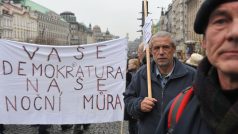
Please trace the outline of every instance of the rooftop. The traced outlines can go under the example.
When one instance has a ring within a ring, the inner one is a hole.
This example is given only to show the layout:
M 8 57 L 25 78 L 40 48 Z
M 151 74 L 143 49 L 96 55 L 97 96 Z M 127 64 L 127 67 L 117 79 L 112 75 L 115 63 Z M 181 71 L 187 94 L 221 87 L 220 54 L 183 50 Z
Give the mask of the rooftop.
M 50 10 L 51 12 L 51 10 L 39 4 L 29 0 L 21 0 L 22 5 L 27 6 L 28 6 L 32 9 L 30 10 L 35 10 L 45 14 L 46 12 L 47 14 Z

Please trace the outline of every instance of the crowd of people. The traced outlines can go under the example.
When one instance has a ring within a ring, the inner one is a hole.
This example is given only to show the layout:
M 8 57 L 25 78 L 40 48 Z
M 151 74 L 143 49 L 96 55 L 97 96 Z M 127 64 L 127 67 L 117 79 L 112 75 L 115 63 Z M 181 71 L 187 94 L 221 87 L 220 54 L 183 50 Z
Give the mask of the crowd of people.
M 179 93 L 184 89 L 190 86 L 195 77 L 196 72 L 194 68 L 185 65 L 181 63 L 178 59 L 173 56 L 176 51 L 176 43 L 171 34 L 164 31 L 160 31 L 153 36 L 149 45 L 151 49 L 151 53 L 153 59 L 151 63 L 151 72 L 152 90 L 153 98 L 146 97 L 148 96 L 147 89 L 147 80 L 146 65 L 141 66 L 139 70 L 135 73 L 124 94 L 124 98 L 125 104 L 128 114 L 132 116 L 132 118 L 137 119 L 138 131 L 139 134 L 152 133 L 155 131 L 157 124 L 162 116 L 162 112 L 166 105 Z
M 198 34 L 202 34 L 203 38 L 201 46 L 205 51 L 205 55 L 194 53 L 183 63 L 175 57 L 176 47 L 177 44 L 172 34 L 166 31 L 160 31 L 153 35 L 149 43 L 150 53 L 151 53 L 150 68 L 147 68 L 143 42 L 138 47 L 137 58 L 129 59 L 128 62 L 126 78 L 126 88 L 123 94 L 125 106 L 124 117 L 129 123 L 129 134 L 238 134 L 238 43 L 238 0 L 205 0 L 202 4 L 197 13 L 194 24 L 194 31 Z M 151 79 L 152 97 L 148 97 L 148 93 L 147 86 L 148 82 L 147 73 L 151 73 Z M 48 134 L 47 129 L 50 125 L 39 125 L 39 134 Z M 61 125 L 62 131 L 72 128 L 73 125 Z M 74 128 L 82 129 L 82 125 L 74 125 Z M 3 133 L 5 127 L 1 124 L 0 129 Z M 88 129 L 89 124 L 85 124 L 83 129 Z
M 146 65 L 142 65 L 136 72 L 132 78 L 124 93 L 125 108 L 128 115 L 137 120 L 137 134 L 238 134 L 238 68 L 237 70 L 238 62 L 238 0 L 205 0 L 202 4 L 197 13 L 194 25 L 194 31 L 198 34 L 202 34 L 203 38 L 201 46 L 205 51 L 205 55 L 194 53 L 183 63 L 178 60 L 174 55 L 176 48 L 176 42 L 169 32 L 161 31 L 152 36 L 149 45 L 152 56 L 151 68 L 148 70 Z M 148 97 L 147 84 L 147 71 L 150 70 L 152 87 L 152 97 Z

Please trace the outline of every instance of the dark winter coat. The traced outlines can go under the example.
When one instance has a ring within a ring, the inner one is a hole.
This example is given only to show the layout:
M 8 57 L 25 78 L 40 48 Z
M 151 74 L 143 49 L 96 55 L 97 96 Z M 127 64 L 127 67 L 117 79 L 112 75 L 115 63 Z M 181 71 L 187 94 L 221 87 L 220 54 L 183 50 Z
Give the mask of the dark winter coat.
M 194 86 L 194 94 L 192 98 L 187 105 L 182 114 L 173 131 L 173 134 L 238 134 L 238 104 L 237 100 L 234 104 L 229 103 L 231 102 L 223 95 L 218 79 L 217 73 L 215 68 L 211 66 L 208 60 L 205 58 L 201 63 L 198 68 L 197 77 Z M 169 105 L 166 109 L 162 119 L 157 128 L 155 134 L 166 134 L 167 132 L 168 113 Z
M 153 134 L 160 119 L 163 110 L 170 100 L 171 100 L 181 91 L 189 86 L 191 86 L 194 79 L 196 73 L 195 69 L 192 68 L 180 62 L 175 58 L 174 60 L 175 62 L 175 66 L 173 71 L 167 83 L 163 89 L 159 81 L 156 76 L 155 70 L 154 69 L 155 63 L 156 62 L 152 61 L 151 66 L 151 77 L 152 93 L 152 97 L 158 100 L 153 109 L 151 112 L 147 112 L 145 113 L 140 111 L 140 104 L 143 99 L 148 96 L 147 89 L 147 72 L 146 65 L 142 66 L 137 72 L 133 78 L 130 84 L 127 88 L 124 94 L 124 100 L 127 111 L 130 115 L 137 119 L 138 119 L 138 128 L 139 134 Z

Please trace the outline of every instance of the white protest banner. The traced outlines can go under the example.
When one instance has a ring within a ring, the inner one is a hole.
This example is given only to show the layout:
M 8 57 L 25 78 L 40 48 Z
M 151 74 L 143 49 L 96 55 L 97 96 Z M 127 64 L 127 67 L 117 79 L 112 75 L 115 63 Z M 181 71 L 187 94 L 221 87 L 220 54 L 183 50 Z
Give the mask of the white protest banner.
M 152 21 L 151 17 L 149 16 L 148 15 L 145 19 L 145 23 L 143 27 L 143 40 L 144 44 L 147 44 L 149 41 L 152 35 L 151 31 Z M 145 48 L 147 47 L 146 45 Z
M 124 38 L 99 43 L 76 46 L 47 46 L 10 41 L 4 40 L 0 40 L 0 124 L 72 124 L 95 123 L 119 121 L 123 120 L 123 112 L 124 106 L 122 93 L 125 89 L 127 50 L 127 40 Z

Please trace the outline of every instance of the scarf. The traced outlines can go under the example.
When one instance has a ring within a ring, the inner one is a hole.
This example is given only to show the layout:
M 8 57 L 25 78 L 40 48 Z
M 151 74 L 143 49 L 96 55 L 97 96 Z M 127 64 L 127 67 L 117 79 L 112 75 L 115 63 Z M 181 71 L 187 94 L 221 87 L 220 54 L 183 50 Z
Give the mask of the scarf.
M 198 72 L 197 73 L 198 77 L 195 81 L 194 88 L 195 94 L 198 98 L 200 103 L 200 112 L 203 119 L 212 129 L 215 134 L 238 134 L 238 101 L 237 101 L 232 105 L 229 100 L 225 97 L 222 91 L 218 78 L 216 68 L 213 67 L 209 62 L 207 58 L 205 58 L 201 63 L 198 68 Z

